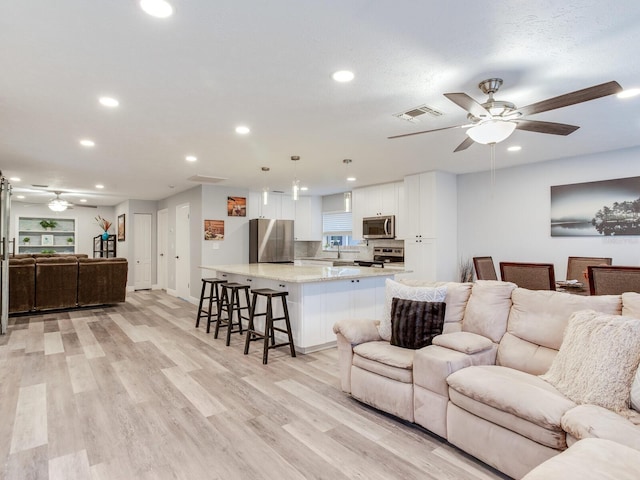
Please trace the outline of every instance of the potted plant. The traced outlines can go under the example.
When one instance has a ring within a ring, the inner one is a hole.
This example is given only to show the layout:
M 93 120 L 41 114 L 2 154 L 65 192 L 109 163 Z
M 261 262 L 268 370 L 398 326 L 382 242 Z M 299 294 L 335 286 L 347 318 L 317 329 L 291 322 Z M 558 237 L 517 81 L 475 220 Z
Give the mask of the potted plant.
M 30 237 L 24 237 L 23 240 L 24 244 L 27 245 L 30 243 Z
M 99 215 L 95 217 L 96 223 L 103 231 L 102 235 L 102 239 L 106 241 L 109 237 L 109 235 L 108 231 L 112 224 L 110 221 L 105 219 Z
M 70 246 L 72 244 L 74 240 L 73 237 L 69 237 L 67 238 L 67 242 Z
M 47 231 L 49 231 L 57 226 L 57 222 L 54 220 L 50 220 L 44 219 L 40 221 L 40 223 L 41 227 Z

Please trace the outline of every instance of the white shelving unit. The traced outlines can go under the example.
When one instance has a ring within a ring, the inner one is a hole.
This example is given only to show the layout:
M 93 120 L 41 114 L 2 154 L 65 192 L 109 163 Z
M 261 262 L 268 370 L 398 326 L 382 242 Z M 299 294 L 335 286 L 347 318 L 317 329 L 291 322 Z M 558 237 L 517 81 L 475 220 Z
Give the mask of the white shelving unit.
M 16 239 L 16 253 L 75 253 L 76 237 L 76 220 L 72 218 L 18 217 L 18 236 Z M 56 222 L 56 227 L 49 229 L 43 228 L 40 223 L 43 220 L 52 220 Z M 29 238 L 30 242 L 26 243 L 24 238 Z M 67 241 L 71 238 L 72 242 Z

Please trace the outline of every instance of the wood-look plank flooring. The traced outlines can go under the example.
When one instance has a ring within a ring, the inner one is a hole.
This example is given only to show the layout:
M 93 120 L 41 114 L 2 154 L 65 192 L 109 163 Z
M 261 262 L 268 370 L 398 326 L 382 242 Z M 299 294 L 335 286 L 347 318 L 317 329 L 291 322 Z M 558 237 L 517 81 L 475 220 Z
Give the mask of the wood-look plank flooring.
M 7 335 L 0 336 L 0 479 L 100 480 L 215 479 L 414 479 L 487 480 L 507 478 L 427 432 L 357 402 L 340 390 L 336 348 L 291 358 L 287 349 L 271 350 L 268 365 L 261 364 L 262 348 L 254 343 L 248 356 L 243 355 L 244 336 L 233 334 L 231 347 L 205 333 L 205 325 L 195 328 L 196 307 L 161 291 L 143 291 L 129 294 L 126 303 L 110 307 L 12 317 Z

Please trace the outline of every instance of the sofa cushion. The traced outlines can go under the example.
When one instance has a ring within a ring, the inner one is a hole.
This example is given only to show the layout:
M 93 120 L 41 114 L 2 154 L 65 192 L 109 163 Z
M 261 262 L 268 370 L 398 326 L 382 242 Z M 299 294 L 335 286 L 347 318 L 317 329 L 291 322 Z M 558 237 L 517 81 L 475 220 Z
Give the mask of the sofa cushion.
M 393 298 L 391 314 L 392 334 L 390 341 L 391 345 L 413 349 L 418 349 L 431 344 L 434 336 L 442 334 L 442 329 L 446 307 L 445 302 L 424 302 L 395 298 Z
M 509 316 L 507 331 L 498 348 L 497 364 L 510 367 L 536 375 L 545 373 L 549 368 L 561 344 L 563 333 L 570 317 L 573 312 L 586 309 L 593 309 L 604 313 L 619 314 L 621 310 L 621 301 L 619 296 L 582 296 L 550 291 L 534 291 L 521 288 L 513 290 L 512 299 L 513 303 Z
M 516 287 L 514 283 L 486 280 L 478 280 L 474 285 L 466 309 L 462 326 L 463 331 L 474 333 L 490 338 L 493 342 L 498 343 L 506 331 L 507 321 L 511 304 L 511 293 Z
M 601 314 L 592 310 L 572 313 L 562 345 L 549 370 L 542 378 L 552 384 L 560 391 L 577 403 L 582 404 L 595 404 L 622 414 L 628 415 L 628 410 L 631 385 L 640 361 L 640 320 L 622 316 Z
M 449 394 L 452 402 L 473 414 L 552 448 L 566 448 L 564 433 L 560 425 L 562 415 L 576 404 L 539 377 L 505 367 L 493 366 L 471 366 L 453 373 L 447 379 L 450 389 Z
M 493 348 L 495 345 L 491 340 L 483 336 L 468 332 L 453 332 L 435 337 L 432 342 L 435 345 L 468 354 L 473 354 Z
M 380 336 L 383 340 L 390 341 L 391 337 L 391 308 L 393 298 L 398 298 L 411 300 L 437 302 L 443 302 L 446 296 L 447 286 L 433 287 L 416 287 L 405 285 L 390 279 L 386 279 L 385 286 L 385 297 L 386 297 L 384 314 L 379 327 Z
M 578 442 L 565 452 L 550 459 L 536 467 L 523 477 L 521 480 L 637 480 L 640 467 L 640 452 L 612 441 L 599 439 L 587 439 Z
M 434 282 L 410 279 L 402 279 L 397 282 L 410 286 L 419 287 L 446 287 L 447 290 L 444 302 L 447 304 L 443 328 L 443 333 L 447 333 L 460 331 L 469 298 L 471 294 L 473 283 L 446 282 Z
M 353 365 L 370 372 L 404 383 L 413 383 L 413 360 L 415 350 L 398 347 L 391 345 L 388 342 L 382 341 L 361 344 L 354 347 Z

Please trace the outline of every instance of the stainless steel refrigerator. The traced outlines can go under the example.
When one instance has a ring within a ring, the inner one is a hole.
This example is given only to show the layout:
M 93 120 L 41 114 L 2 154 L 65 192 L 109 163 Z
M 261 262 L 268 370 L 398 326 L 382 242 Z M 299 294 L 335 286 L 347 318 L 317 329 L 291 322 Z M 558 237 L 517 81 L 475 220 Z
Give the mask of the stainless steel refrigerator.
M 294 225 L 293 220 L 257 219 L 252 219 L 250 222 L 250 244 L 249 263 L 282 263 L 293 262 L 294 258 Z

